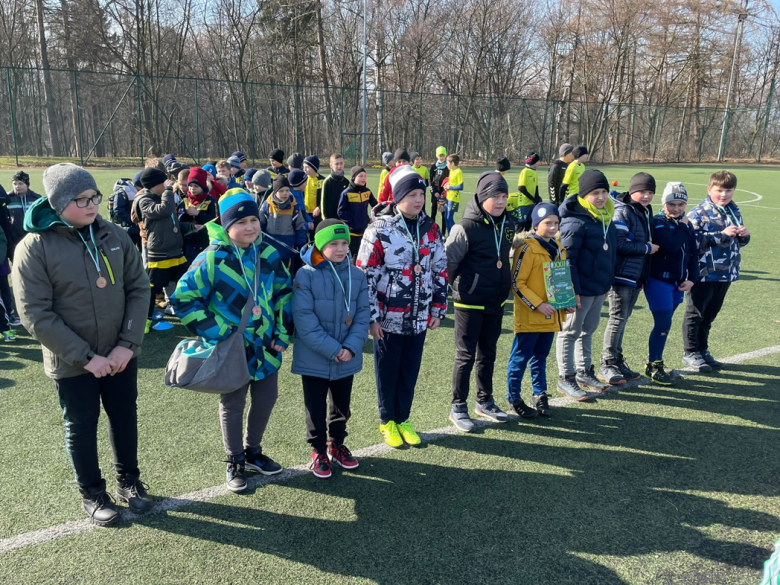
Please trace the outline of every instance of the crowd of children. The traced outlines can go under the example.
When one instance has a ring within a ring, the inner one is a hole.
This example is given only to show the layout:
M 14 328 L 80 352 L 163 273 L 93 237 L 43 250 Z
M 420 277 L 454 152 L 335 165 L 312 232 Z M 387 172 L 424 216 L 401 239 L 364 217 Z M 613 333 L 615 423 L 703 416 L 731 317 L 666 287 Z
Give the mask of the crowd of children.
M 725 170 L 711 175 L 705 200 L 685 215 L 688 195 L 683 183 L 669 182 L 663 191 L 660 213 L 652 213 L 657 182 L 648 172 L 633 175 L 627 193 L 614 193 L 602 171 L 585 168 L 587 148 L 563 144 L 548 176 L 548 204 L 538 194 L 538 153 L 528 153 L 514 193 L 504 177 L 512 167 L 507 158 L 498 159 L 495 171 L 482 173 L 458 223 L 456 217 L 465 183 L 458 156 L 440 146 L 429 169 L 419 154 L 402 149 L 385 154 L 376 197 L 362 165 L 345 172 L 343 155 L 331 154 L 329 176 L 321 175 L 319 157 L 272 151 L 267 169 L 247 168 L 247 157 L 239 150 L 226 159 L 190 168 L 169 155 L 151 161 L 131 179 L 119 179 L 109 200 L 110 222 L 97 215 L 102 196 L 89 172 L 72 164 L 55 164 L 43 173 L 44 198 L 31 191 L 27 173 L 15 173 L 11 195 L 0 190 L 0 324 L 5 341 L 13 341 L 13 327 L 22 324 L 43 347 L 45 372 L 54 380 L 64 412 L 68 450 L 86 513 L 99 525 L 113 525 L 120 518 L 97 463 L 96 429 L 101 401 L 108 415 L 117 479 L 116 495 L 138 513 L 154 505 L 140 476 L 137 458 L 137 359 L 144 336 L 165 323 L 163 309 L 212 347 L 236 331 L 242 336 L 250 383 L 219 397 L 219 416 L 227 461 L 226 486 L 237 493 L 247 488 L 247 471 L 270 475 L 283 469 L 261 449 L 262 439 L 278 396 L 278 374 L 284 352 L 292 345 L 292 372 L 301 376 L 312 471 L 319 478 L 331 477 L 333 464 L 352 470 L 359 464 L 345 444 L 354 376 L 362 370 L 363 345 L 372 336 L 380 434 L 390 447 L 420 444 L 411 416 L 427 331 L 437 329 L 448 312 L 448 289 L 453 293 L 455 346 L 450 421 L 463 432 L 475 428 L 468 409 L 472 371 L 476 369 L 476 415 L 497 423 L 509 420 L 494 398 L 493 375 L 506 304 L 513 300 L 513 340 L 506 377 L 509 409 L 522 418 L 551 415 L 546 370 L 555 335 L 559 391 L 575 401 L 641 377 L 627 365 L 622 346 L 627 323 L 643 290 L 653 317 L 645 373 L 655 384 L 670 385 L 676 380 L 664 365 L 663 354 L 675 310 L 685 297 L 683 363 L 701 373 L 724 366 L 709 353 L 708 336 L 731 283 L 739 278 L 740 250 L 751 238 L 733 198 L 737 176 Z M 592 341 L 606 299 L 610 305 L 600 362 L 592 357 Z M 554 297 L 551 270 L 560 267 L 570 294 L 568 304 Z M 529 405 L 521 398 L 521 379 L 530 367 L 532 394 Z

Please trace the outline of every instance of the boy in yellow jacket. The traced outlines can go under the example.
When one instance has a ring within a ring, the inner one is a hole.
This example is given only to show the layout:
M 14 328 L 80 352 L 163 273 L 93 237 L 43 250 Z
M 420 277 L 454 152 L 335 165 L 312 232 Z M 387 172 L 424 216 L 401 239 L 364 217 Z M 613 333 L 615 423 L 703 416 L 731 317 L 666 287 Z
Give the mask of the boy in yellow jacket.
M 537 204 L 530 215 L 534 233 L 517 244 L 513 259 L 512 288 L 515 294 L 514 311 L 514 327 L 515 335 L 507 369 L 508 400 L 514 412 L 523 418 L 534 418 L 539 414 L 550 416 L 547 392 L 546 364 L 556 332 L 560 331 L 566 313 L 571 313 L 575 309 L 555 310 L 547 301 L 543 269 L 544 262 L 566 259 L 566 249 L 557 245 L 555 237 L 558 232 L 560 219 L 558 207 L 548 203 Z M 530 364 L 533 393 L 530 407 L 520 397 L 522 377 Z

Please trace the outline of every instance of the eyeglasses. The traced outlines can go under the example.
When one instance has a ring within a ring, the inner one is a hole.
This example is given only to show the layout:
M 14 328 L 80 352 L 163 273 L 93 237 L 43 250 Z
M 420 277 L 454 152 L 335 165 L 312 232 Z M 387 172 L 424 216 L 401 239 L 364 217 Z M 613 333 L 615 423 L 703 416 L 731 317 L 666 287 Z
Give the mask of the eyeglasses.
M 87 208 L 91 204 L 98 206 L 101 204 L 103 198 L 102 194 L 98 193 L 98 194 L 90 198 L 79 198 L 72 200 L 78 208 Z

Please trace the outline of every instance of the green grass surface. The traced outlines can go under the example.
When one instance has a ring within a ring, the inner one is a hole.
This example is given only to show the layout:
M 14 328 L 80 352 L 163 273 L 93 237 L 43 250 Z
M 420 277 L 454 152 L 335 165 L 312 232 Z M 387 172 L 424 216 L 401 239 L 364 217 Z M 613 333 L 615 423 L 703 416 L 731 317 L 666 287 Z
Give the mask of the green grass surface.
M 720 374 L 685 377 L 673 390 L 643 385 L 591 403 L 556 408 L 552 419 L 490 427 L 473 435 L 442 438 L 419 449 L 405 449 L 383 457 L 365 458 L 356 472 L 336 472 L 329 482 L 306 476 L 140 520 L 115 530 L 99 530 L 0 555 L 0 583 L 405 583 L 703 583 L 754 584 L 780 530 L 777 404 L 780 387 L 780 353 L 734 366 Z M 64 448 L 61 416 L 52 383 L 42 373 L 39 347 L 20 330 L 20 341 L 0 347 L 0 539 L 83 517 Z M 223 455 L 215 397 L 164 388 L 161 370 L 184 328 L 148 335 L 139 369 L 140 464 L 155 496 L 172 497 L 224 481 Z M 753 241 L 744 250 L 742 279 L 733 285 L 713 330 L 711 350 L 720 357 L 780 344 L 780 262 L 776 253 L 780 198 L 776 193 L 776 167 L 737 168 L 740 189 L 764 195 L 763 201 L 741 205 Z M 413 414 L 418 430 L 447 426 L 454 346 L 451 318 L 428 336 Z M 289 355 L 280 376 L 280 398 L 264 439 L 264 450 L 287 467 L 308 461 L 300 380 L 289 373 Z M 363 371 L 356 379 L 348 445 L 354 449 L 380 442 L 370 346 L 365 346 Z M 669 180 L 684 180 L 694 202 L 702 198 L 711 167 L 682 166 L 609 167 L 606 174 L 624 187 L 635 170 L 650 170 L 661 187 Z M 642 295 L 623 342 L 629 362 L 637 370 L 644 361 L 651 317 Z M 494 378 L 498 403 L 505 406 L 505 370 L 512 338 L 511 309 L 508 305 Z M 677 367 L 682 350 L 679 309 L 666 351 L 667 363 Z M 110 478 L 111 456 L 104 423 L 99 430 L 103 472 Z M 108 194 L 115 178 L 131 172 L 93 171 L 102 191 Z M 594 358 L 599 358 L 605 318 L 594 338 Z M 466 171 L 466 192 L 472 190 L 479 171 Z M 749 192 L 737 191 L 736 202 L 756 199 Z M 11 171 L 0 171 L 0 182 L 8 187 Z M 40 185 L 40 172 L 31 172 L 34 190 Z M 552 356 L 548 376 L 556 375 Z M 507 177 L 514 187 L 517 170 Z

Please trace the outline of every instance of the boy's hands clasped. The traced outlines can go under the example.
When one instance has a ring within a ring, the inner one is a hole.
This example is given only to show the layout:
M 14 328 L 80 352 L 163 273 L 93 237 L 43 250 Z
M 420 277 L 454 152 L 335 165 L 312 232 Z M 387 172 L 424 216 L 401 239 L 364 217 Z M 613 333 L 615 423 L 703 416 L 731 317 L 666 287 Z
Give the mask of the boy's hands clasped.
M 91 373 L 97 378 L 101 378 L 107 376 L 112 376 L 125 370 L 129 362 L 133 357 L 133 351 L 122 346 L 116 346 L 107 357 L 99 356 L 94 356 L 84 368 Z

